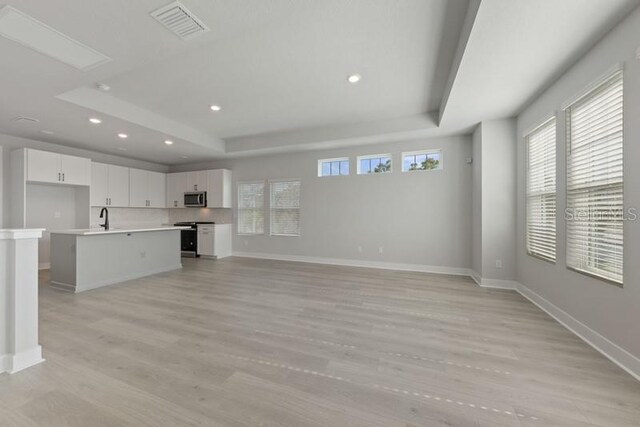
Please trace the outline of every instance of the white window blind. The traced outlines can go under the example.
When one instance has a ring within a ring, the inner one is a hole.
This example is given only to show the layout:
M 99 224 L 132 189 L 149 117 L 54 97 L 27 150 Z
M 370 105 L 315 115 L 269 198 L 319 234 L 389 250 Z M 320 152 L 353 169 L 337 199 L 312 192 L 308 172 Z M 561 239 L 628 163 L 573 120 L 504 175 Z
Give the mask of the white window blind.
M 552 118 L 544 123 L 526 136 L 527 150 L 527 179 L 526 240 L 528 253 L 551 261 L 556 261 L 556 119 Z
M 238 183 L 238 234 L 264 234 L 264 182 L 248 182 L 244 183 Z
M 623 196 L 623 73 L 620 69 L 592 91 L 566 109 L 567 125 L 567 265 L 572 269 L 621 284 L 623 280 L 623 216 L 624 211 Z
M 270 234 L 284 236 L 300 236 L 300 191 L 301 183 L 297 180 L 291 181 L 277 181 L 271 182 L 270 217 Z

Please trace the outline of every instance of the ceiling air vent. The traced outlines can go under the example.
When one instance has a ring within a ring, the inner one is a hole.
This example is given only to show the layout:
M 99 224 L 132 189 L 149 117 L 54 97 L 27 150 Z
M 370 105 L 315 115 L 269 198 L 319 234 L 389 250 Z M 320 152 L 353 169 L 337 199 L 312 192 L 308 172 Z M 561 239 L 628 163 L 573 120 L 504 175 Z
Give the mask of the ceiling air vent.
M 11 119 L 15 122 L 22 123 L 37 123 L 40 121 L 39 120 L 34 118 L 23 116 L 18 116 Z
M 184 6 L 180 2 L 176 1 L 151 12 L 151 16 L 159 22 L 165 27 L 177 36 L 184 40 L 189 40 L 211 30 Z

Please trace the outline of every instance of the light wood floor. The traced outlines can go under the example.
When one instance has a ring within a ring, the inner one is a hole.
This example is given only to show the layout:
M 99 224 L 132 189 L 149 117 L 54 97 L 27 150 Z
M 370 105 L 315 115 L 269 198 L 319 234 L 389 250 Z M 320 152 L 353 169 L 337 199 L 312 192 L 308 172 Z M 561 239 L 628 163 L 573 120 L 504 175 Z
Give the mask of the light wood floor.
M 355 426 L 638 426 L 640 415 L 640 384 L 515 292 L 481 289 L 465 278 L 414 273 L 234 258 L 215 261 L 186 259 L 184 270 L 75 295 L 65 294 L 41 285 L 40 309 L 41 341 L 47 362 L 12 376 L 0 375 L 0 426 L 99 426 L 320 426 L 324 427 Z

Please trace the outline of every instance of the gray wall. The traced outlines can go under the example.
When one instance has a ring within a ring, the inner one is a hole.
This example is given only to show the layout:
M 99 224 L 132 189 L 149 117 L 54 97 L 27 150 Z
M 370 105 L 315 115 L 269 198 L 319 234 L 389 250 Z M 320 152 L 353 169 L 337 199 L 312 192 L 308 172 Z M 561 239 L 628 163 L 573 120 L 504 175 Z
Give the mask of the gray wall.
M 640 9 L 636 9 L 554 84 L 525 109 L 518 119 L 518 147 L 517 164 L 518 176 L 517 199 L 517 227 L 518 281 L 589 327 L 636 356 L 640 357 L 640 265 L 640 220 L 625 222 L 624 235 L 624 288 L 620 288 L 566 269 L 566 228 L 563 214 L 565 207 L 566 162 L 565 116 L 560 109 L 562 104 L 601 76 L 616 63 L 624 61 L 625 70 L 624 91 L 625 116 L 624 129 L 625 147 L 624 172 L 625 186 L 624 195 L 626 208 L 640 208 L 640 120 L 640 62 L 636 57 L 636 50 L 640 41 Z M 557 264 L 552 264 L 527 255 L 525 244 L 525 149 L 523 133 L 554 111 L 558 111 L 557 154 L 557 206 L 558 210 L 557 233 Z
M 482 124 L 479 124 L 473 133 L 472 138 L 472 156 L 473 160 L 472 167 L 472 227 L 472 270 L 478 276 L 477 279 L 482 278 L 482 182 Z
M 4 180 L 4 169 L 5 169 L 4 165 L 3 156 L 4 150 L 2 146 L 0 146 L 0 229 L 5 228 L 4 219 L 4 188 L 3 184 Z
M 481 126 L 482 136 L 482 277 L 487 279 L 512 280 L 516 278 L 515 234 L 516 222 L 516 170 L 515 166 L 516 148 L 516 122 L 512 119 L 483 121 Z M 498 259 L 502 262 L 502 268 L 495 266 Z
M 255 236 L 239 236 L 234 232 L 233 251 L 377 262 L 410 264 L 468 269 L 471 264 L 471 167 L 465 160 L 471 156 L 471 140 L 467 135 L 440 139 L 407 141 L 337 150 L 318 151 L 251 158 L 241 158 L 172 168 L 177 171 L 225 167 L 233 170 L 234 192 L 238 181 L 265 179 L 298 178 L 302 180 L 301 207 L 301 237 Z M 444 170 L 406 173 L 401 172 L 400 152 L 430 148 L 443 149 Z M 356 176 L 356 155 L 393 153 L 393 170 L 391 174 Z M 351 175 L 344 177 L 317 177 L 317 159 L 349 156 L 351 160 Z
M 499 282 L 485 283 L 485 280 L 511 281 L 516 278 L 515 232 L 516 214 L 516 170 L 515 166 L 516 148 L 516 123 L 514 119 L 484 121 L 477 126 L 472 136 L 473 169 L 472 196 L 472 269 L 477 280 L 483 280 L 483 285 L 494 286 L 506 286 Z
M 40 267 L 48 267 L 50 260 L 50 230 L 60 230 L 78 228 L 76 222 L 76 189 L 72 187 L 48 185 L 27 184 L 26 189 L 27 202 L 26 217 L 26 228 L 45 228 L 46 230 L 38 243 L 38 256 Z

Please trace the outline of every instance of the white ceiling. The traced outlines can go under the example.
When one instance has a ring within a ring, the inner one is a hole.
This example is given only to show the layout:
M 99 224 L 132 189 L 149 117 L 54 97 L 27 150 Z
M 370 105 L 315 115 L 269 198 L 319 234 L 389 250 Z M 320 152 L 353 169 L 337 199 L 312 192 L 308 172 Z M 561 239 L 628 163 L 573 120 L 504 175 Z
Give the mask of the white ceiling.
M 197 38 L 183 42 L 148 15 L 169 0 L 56 0 L 4 0 L 8 4 L 114 59 L 85 73 L 0 36 L 0 132 L 166 164 L 200 161 L 227 156 L 330 147 L 394 140 L 407 136 L 433 136 L 465 131 L 482 119 L 513 116 L 524 104 L 633 7 L 639 0 L 540 0 L 532 1 L 494 0 L 472 1 L 471 17 L 465 22 L 469 0 L 185 0 L 181 1 L 212 30 Z M 21 115 L 37 118 L 40 123 L 14 123 L 11 118 Z M 352 86 L 345 78 L 354 72 L 363 75 L 362 81 Z M 104 82 L 113 88 L 106 94 L 95 89 L 96 82 Z M 104 120 L 100 125 L 91 125 L 87 120 L 94 115 Z M 223 106 L 217 114 L 208 109 L 213 103 Z M 131 135 L 126 141 L 116 137 L 118 131 Z M 172 139 L 176 144 L 165 147 L 163 140 Z

